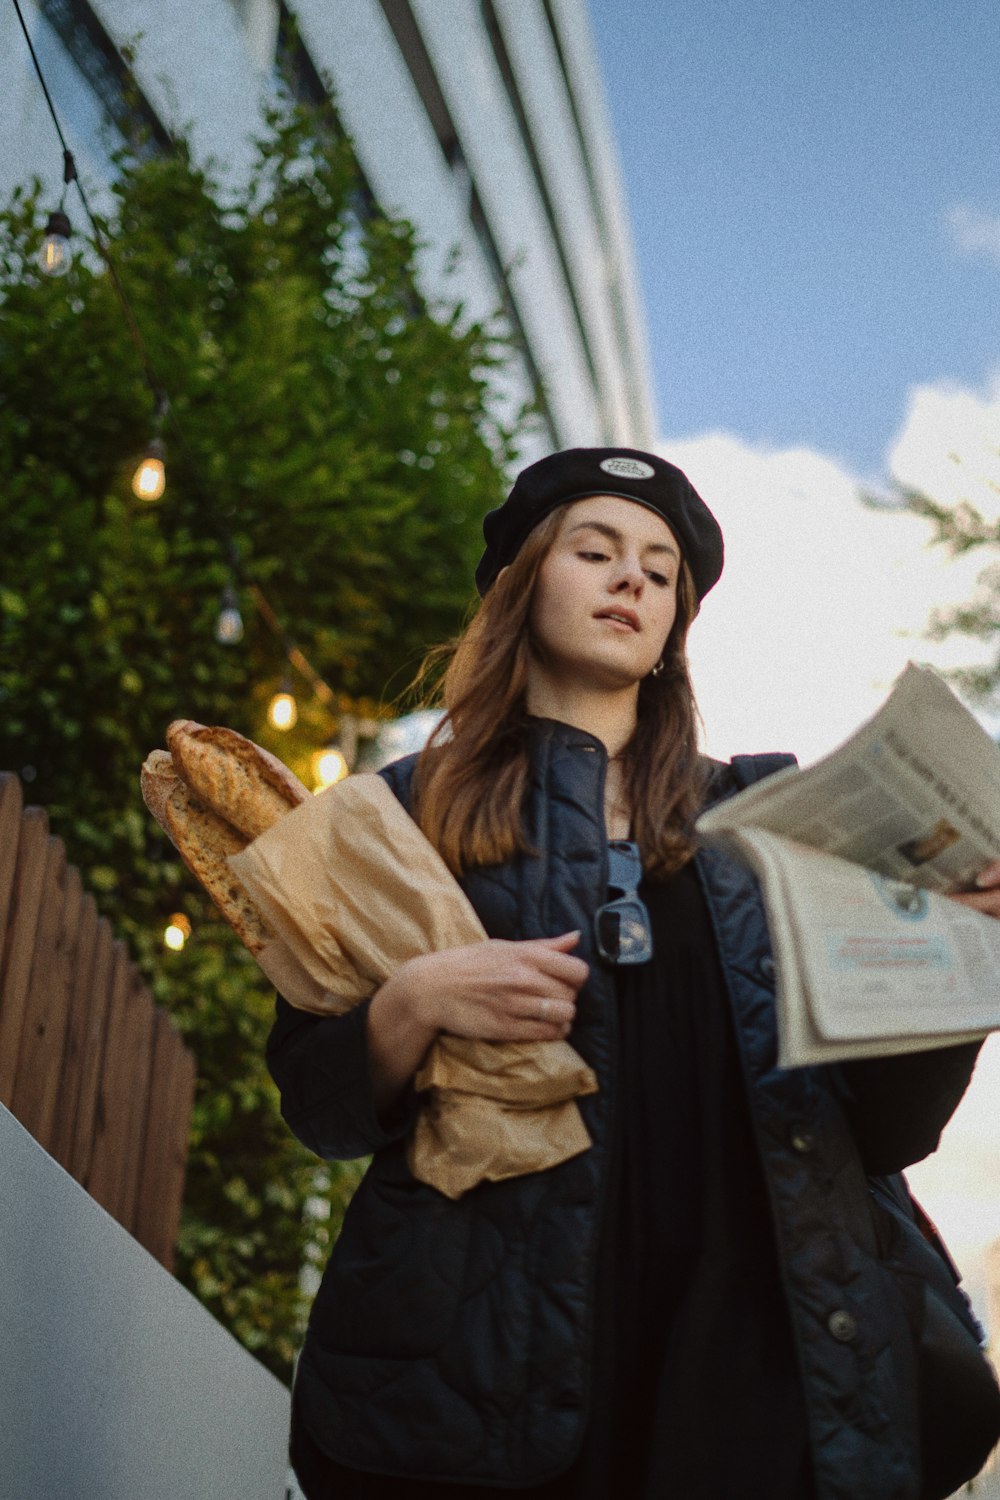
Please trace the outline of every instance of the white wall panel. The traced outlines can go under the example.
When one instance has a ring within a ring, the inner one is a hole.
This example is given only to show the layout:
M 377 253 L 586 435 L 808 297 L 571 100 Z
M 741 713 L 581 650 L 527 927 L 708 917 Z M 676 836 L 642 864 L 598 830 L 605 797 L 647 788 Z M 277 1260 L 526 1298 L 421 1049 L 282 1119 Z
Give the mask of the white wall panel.
M 0 1106 L 0 1322 L 4 1334 L 0 1367 L 0 1500 L 284 1500 L 289 1392 L 255 1360 L 42 1149 L 5 1108 Z
M 630 443 L 633 430 L 623 422 L 620 410 L 623 383 L 622 352 L 615 337 L 606 293 L 605 255 L 592 207 L 579 134 L 575 126 L 555 46 L 540 0 L 493 0 L 549 198 L 580 311 L 591 356 L 597 370 L 604 424 L 619 443 Z
M 332 80 L 338 114 L 354 143 L 360 164 L 380 206 L 411 221 L 423 243 L 418 256 L 418 276 L 422 292 L 432 301 L 439 297 L 465 303 L 466 324 L 493 315 L 500 305 L 500 293 L 471 227 L 462 194 L 449 167 L 378 0 L 299 0 L 297 11 L 302 37 L 316 66 Z M 530 384 L 519 367 L 495 382 L 499 408 L 509 417 L 530 396 Z M 444 268 L 456 246 L 461 253 L 454 272 L 445 281 Z
M 470 228 L 465 206 L 378 0 L 299 0 L 299 17 L 303 38 L 317 66 L 329 74 L 334 86 L 338 113 L 354 142 L 360 163 L 382 208 L 410 219 L 432 242 L 422 252 L 429 276 L 438 278 L 451 246 L 461 247 L 462 263 L 455 280 L 459 294 L 468 301 L 470 318 L 485 316 L 498 306 L 498 293 Z
M 270 83 L 255 64 L 238 11 L 229 0 L 199 0 L 195 3 L 179 3 L 175 0 L 89 0 L 93 10 L 117 47 L 136 42 L 135 75 L 152 108 L 169 129 L 186 132 L 200 161 L 214 155 L 235 181 L 243 181 L 253 159 L 252 141 L 261 129 L 261 104 Z
M 621 330 L 631 349 L 626 365 L 631 407 L 638 431 L 648 433 L 651 442 L 657 433 L 651 370 L 630 228 L 630 218 L 603 83 L 583 0 L 550 0 L 562 43 L 575 104 L 586 134 L 588 156 L 599 184 L 606 229 L 611 242 L 610 273 L 619 285 L 625 327 Z
M 475 0 L 451 0 L 443 6 L 436 0 L 412 0 L 413 9 L 456 127 L 502 259 L 511 269 L 509 277 L 520 315 L 535 356 L 561 442 L 566 445 L 595 442 L 600 431 L 600 417 L 571 306 L 542 205 Z

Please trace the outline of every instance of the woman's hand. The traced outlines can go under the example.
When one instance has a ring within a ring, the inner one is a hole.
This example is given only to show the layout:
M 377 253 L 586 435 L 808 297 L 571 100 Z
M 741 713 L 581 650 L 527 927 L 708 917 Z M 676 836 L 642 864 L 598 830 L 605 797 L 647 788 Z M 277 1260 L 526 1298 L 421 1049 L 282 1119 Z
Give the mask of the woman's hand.
M 553 1041 L 566 1037 L 574 1019 L 577 994 L 590 972 L 587 964 L 567 951 L 579 943 L 579 931 L 550 938 L 514 941 L 496 939 L 419 956 L 404 963 L 374 995 L 368 1011 L 368 1038 L 378 1111 L 388 1108 L 415 1072 L 439 1031 L 490 1041 Z
M 494 939 L 464 947 L 448 949 L 414 958 L 400 970 L 412 1012 L 434 1031 L 446 1031 L 459 1036 L 495 1041 L 546 1041 L 566 1036 L 574 1019 L 577 993 L 589 974 L 587 963 L 567 952 L 579 942 L 579 931 L 552 938 L 516 941 Z
M 957 894 L 951 898 L 993 917 L 1000 917 L 1000 860 L 991 863 L 982 870 L 976 880 L 977 891 Z

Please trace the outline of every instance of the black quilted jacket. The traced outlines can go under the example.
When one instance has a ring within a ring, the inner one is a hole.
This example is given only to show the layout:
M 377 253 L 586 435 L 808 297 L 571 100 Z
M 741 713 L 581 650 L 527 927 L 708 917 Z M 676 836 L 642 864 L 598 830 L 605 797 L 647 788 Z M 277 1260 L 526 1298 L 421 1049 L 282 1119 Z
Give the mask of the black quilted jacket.
M 514 1487 L 538 1483 L 566 1469 L 579 1446 L 588 1412 L 588 1374 L 596 1251 L 617 1093 L 613 974 L 592 952 L 592 915 L 606 897 L 605 748 L 594 736 L 555 720 L 530 720 L 535 763 L 526 823 L 539 856 L 471 872 L 462 883 L 491 938 L 524 939 L 582 929 L 578 952 L 592 967 L 580 995 L 572 1043 L 598 1073 L 600 1092 L 581 1102 L 594 1147 L 552 1171 L 479 1187 L 453 1203 L 410 1177 L 403 1146 L 416 1101 L 406 1097 L 391 1120 L 380 1123 L 373 1113 L 365 1044 L 367 1003 L 337 1019 L 294 1012 L 281 998 L 267 1054 L 288 1124 L 321 1158 L 375 1157 L 352 1203 L 314 1305 L 296 1376 L 296 1405 L 313 1436 L 340 1463 L 377 1472 Z M 919 1490 L 915 1405 L 905 1312 L 896 1286 L 879 1259 L 866 1172 L 892 1173 L 932 1151 L 972 1072 L 976 1046 L 844 1066 L 781 1071 L 776 1066 L 774 970 L 759 891 L 752 876 L 727 857 L 706 849 L 695 857 L 721 953 L 761 1160 L 769 1189 L 809 1413 L 812 1448 L 820 1500 L 916 1500 Z M 414 756 L 381 772 L 407 808 Z

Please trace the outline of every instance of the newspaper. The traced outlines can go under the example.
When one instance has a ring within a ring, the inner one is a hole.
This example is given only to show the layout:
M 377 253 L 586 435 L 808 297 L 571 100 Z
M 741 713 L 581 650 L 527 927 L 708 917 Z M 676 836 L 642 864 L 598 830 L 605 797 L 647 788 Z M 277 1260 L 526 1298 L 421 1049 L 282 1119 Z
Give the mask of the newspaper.
M 704 842 L 720 844 L 749 865 L 761 880 L 776 962 L 780 1066 L 789 1066 L 923 1050 L 977 1038 L 1000 1027 L 1000 921 L 947 898 L 948 894 L 974 888 L 976 874 L 1000 855 L 1000 749 L 936 673 L 910 663 L 879 712 L 837 750 L 808 769 L 788 768 L 708 810 L 696 825 Z

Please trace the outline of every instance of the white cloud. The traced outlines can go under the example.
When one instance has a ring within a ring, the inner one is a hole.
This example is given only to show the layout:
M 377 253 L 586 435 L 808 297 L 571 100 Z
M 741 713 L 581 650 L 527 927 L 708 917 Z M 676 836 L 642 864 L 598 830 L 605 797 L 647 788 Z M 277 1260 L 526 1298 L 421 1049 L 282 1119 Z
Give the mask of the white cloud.
M 989 214 L 966 203 L 958 203 L 951 206 L 946 215 L 946 222 L 953 244 L 962 252 L 971 256 L 986 258 L 1000 264 L 1000 215 Z
M 967 500 L 989 520 L 1000 520 L 1000 372 L 996 372 L 984 393 L 978 393 L 955 383 L 919 386 L 911 389 L 904 426 L 888 452 L 888 466 L 893 477 L 903 486 L 924 492 L 948 506 Z
M 922 638 L 932 606 L 966 599 L 981 561 L 949 562 L 940 550 L 928 548 L 929 526 L 911 515 L 872 510 L 861 503 L 857 478 L 832 459 L 808 449 L 778 451 L 753 448 L 729 434 L 717 433 L 659 445 L 659 451 L 685 471 L 718 517 L 726 538 L 727 560 L 722 579 L 707 599 L 690 637 L 692 667 L 710 753 L 721 756 L 766 749 L 793 750 L 805 761 L 827 752 L 875 710 L 910 657 L 946 667 L 968 660 L 976 651 L 968 642 L 932 644 Z

